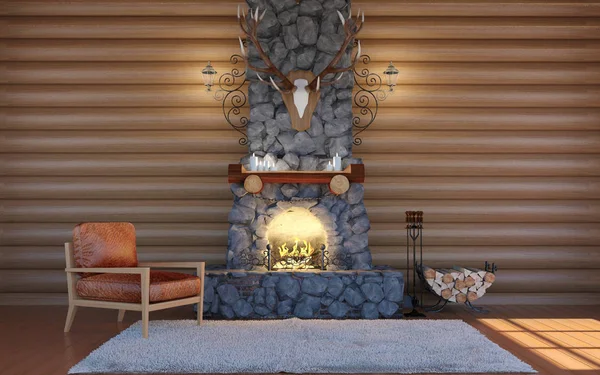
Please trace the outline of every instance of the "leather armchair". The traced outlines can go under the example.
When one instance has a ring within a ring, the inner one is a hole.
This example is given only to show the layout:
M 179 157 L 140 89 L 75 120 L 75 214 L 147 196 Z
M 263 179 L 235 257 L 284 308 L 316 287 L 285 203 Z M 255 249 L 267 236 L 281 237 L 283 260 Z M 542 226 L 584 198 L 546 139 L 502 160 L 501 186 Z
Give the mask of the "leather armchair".
M 69 332 L 78 307 L 87 307 L 110 308 L 119 310 L 117 321 L 122 321 L 126 310 L 142 312 L 142 337 L 148 338 L 149 312 L 189 304 L 197 304 L 198 312 L 197 319 L 199 326 L 202 322 L 205 262 L 155 262 L 139 263 L 137 259 L 135 228 L 131 223 L 110 222 L 98 223 L 91 222 L 78 224 L 73 230 L 73 242 L 65 242 L 66 268 L 69 302 L 69 307 L 64 331 Z M 153 268 L 190 268 L 196 270 L 197 276 L 176 272 L 154 271 Z

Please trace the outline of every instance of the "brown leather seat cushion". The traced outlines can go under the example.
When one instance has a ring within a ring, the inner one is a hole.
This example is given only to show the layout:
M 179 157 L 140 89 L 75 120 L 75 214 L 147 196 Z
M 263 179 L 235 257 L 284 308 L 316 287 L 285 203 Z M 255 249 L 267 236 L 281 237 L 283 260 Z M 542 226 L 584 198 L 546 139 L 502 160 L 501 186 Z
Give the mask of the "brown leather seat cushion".
M 141 287 L 140 282 L 141 276 L 133 274 L 97 274 L 97 275 L 85 277 L 77 281 L 76 289 L 79 298 L 118 302 L 137 303 L 141 303 Z M 201 286 L 199 277 L 183 273 L 159 271 L 150 271 L 150 303 L 177 299 L 199 295 Z

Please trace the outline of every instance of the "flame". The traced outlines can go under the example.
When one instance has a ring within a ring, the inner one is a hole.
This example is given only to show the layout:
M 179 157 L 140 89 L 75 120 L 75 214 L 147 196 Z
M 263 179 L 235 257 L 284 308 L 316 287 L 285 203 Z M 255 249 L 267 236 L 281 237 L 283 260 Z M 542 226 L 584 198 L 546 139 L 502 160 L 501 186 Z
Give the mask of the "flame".
M 298 207 L 293 207 L 276 216 L 268 225 L 267 238 L 272 247 L 273 263 L 273 269 L 309 269 L 318 267 L 318 260 L 320 244 L 326 244 L 326 233 L 319 219 L 306 208 Z
M 287 243 L 287 242 L 278 247 L 279 254 L 281 259 L 285 259 L 285 261 L 280 261 L 276 263 L 274 267 L 275 269 L 286 268 L 297 269 L 314 268 L 314 265 L 311 265 L 313 253 L 315 255 L 315 250 L 308 240 L 301 240 L 295 237 L 291 250 Z
M 295 238 L 295 242 L 293 246 L 291 252 L 287 244 L 287 242 L 278 247 L 280 257 L 290 257 L 295 258 L 300 257 L 304 258 L 311 257 L 314 253 L 314 249 L 310 243 L 306 240 L 302 240 Z

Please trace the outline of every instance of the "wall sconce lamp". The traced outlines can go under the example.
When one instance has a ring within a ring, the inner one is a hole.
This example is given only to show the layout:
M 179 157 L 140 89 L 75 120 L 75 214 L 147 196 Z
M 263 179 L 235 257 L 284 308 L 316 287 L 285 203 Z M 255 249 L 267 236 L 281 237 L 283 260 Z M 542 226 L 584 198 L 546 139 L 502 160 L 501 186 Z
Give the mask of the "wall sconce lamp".
M 202 70 L 202 77 L 205 85 L 207 89 L 207 91 L 211 91 L 211 87 L 214 85 L 214 81 L 216 77 L 217 72 L 212 66 L 209 60 L 208 63 L 206 67 Z
M 394 89 L 396 85 L 398 79 L 399 73 L 398 69 L 392 64 L 391 60 L 389 65 L 383 73 L 385 77 L 387 86 L 388 86 L 390 92 L 394 91 Z

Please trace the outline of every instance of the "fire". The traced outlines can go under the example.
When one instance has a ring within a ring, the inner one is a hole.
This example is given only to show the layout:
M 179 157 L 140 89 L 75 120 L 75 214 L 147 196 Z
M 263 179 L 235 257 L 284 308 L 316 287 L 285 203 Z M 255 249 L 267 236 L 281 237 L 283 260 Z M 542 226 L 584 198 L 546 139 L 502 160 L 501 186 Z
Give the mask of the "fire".
M 291 250 L 287 247 L 287 243 L 283 243 L 282 245 L 278 247 L 280 257 L 285 258 L 289 257 L 296 258 L 300 257 L 305 258 L 312 256 L 314 253 L 314 249 L 310 243 L 306 240 L 302 240 L 302 241 L 295 237 L 295 242 Z M 299 243 L 304 243 L 302 244 L 299 245 Z
M 272 247 L 272 267 L 275 269 L 311 269 L 319 267 L 319 250 L 322 245 L 327 243 L 326 233 L 319 219 L 307 209 L 302 207 L 293 207 L 277 215 L 268 225 L 267 238 L 269 243 Z

